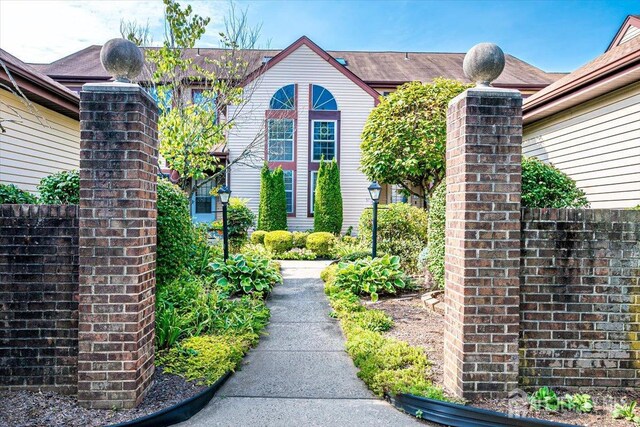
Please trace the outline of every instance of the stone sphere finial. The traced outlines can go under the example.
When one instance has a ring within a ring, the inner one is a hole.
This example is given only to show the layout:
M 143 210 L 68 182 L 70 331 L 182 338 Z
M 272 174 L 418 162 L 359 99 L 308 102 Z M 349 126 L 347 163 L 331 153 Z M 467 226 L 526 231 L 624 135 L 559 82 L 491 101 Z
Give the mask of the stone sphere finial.
M 463 65 L 464 74 L 478 86 L 490 86 L 491 82 L 497 79 L 504 69 L 505 63 L 505 57 L 503 52 L 500 47 L 493 43 L 481 43 L 472 47 L 467 53 L 464 58 Z
M 128 83 L 140 74 L 144 63 L 144 57 L 140 48 L 130 41 L 120 38 L 116 38 L 105 43 L 100 52 L 100 60 L 105 70 L 114 77 L 115 81 Z

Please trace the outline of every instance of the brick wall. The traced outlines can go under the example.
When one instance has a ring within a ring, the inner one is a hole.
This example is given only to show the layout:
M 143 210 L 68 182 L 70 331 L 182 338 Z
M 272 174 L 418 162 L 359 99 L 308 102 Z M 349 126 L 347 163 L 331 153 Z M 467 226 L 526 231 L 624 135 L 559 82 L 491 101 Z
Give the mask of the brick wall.
M 450 103 L 447 118 L 447 193 L 445 263 L 445 301 L 446 311 L 444 381 L 447 388 L 456 395 L 466 398 L 504 396 L 517 386 L 518 364 L 518 309 L 520 242 L 520 222 L 522 99 L 518 91 L 490 88 L 474 88 L 466 91 Z
M 0 205 L 0 388 L 42 390 L 73 394 L 77 391 L 78 311 L 78 223 L 77 206 L 21 205 Z
M 520 307 L 520 382 L 522 386 L 607 387 L 640 387 L 640 211 L 611 210 L 524 209 L 522 221 Z
M 132 408 L 140 402 L 151 384 L 154 367 L 154 324 L 156 237 L 157 107 L 154 100 L 136 84 L 84 84 L 80 97 L 81 126 L 79 272 L 79 330 L 78 401 L 85 406 L 95 408 Z

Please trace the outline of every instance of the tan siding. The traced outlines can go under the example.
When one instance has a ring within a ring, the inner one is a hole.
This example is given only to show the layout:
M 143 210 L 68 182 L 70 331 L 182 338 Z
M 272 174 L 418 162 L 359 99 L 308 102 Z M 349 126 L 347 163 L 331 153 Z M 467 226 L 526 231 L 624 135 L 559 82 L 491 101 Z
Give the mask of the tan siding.
M 21 101 L 18 97 L 7 91 L 0 89 L 0 116 L 4 120 L 9 119 L 17 122 L 3 122 L 6 132 L 0 134 L 0 183 L 12 183 L 28 191 L 35 192 L 40 179 L 58 171 L 75 169 L 79 168 L 79 122 L 44 107 L 36 105 L 39 115 L 45 118 L 47 125 L 42 125 L 37 118 Z
M 640 204 L 640 83 L 619 90 L 525 127 L 523 141 L 523 154 L 530 156 L 535 156 L 546 162 L 550 162 L 573 178 L 586 193 L 593 208 L 620 208 L 634 206 Z
M 313 228 L 313 218 L 307 217 L 308 169 L 308 120 L 309 84 L 318 84 L 329 90 L 335 96 L 341 115 L 341 155 L 340 160 L 341 180 L 344 209 L 344 229 L 350 226 L 356 228 L 361 211 L 371 203 L 368 194 L 368 179 L 358 170 L 360 162 L 360 136 L 366 120 L 374 105 L 374 99 L 306 46 L 302 46 L 286 58 L 272 67 L 248 90 L 252 95 L 251 101 L 238 121 L 237 127 L 230 133 L 229 140 L 230 157 L 232 161 L 256 135 L 260 135 L 263 142 L 264 114 L 273 93 L 282 86 L 293 83 L 298 85 L 297 169 L 296 174 L 297 187 L 296 196 L 296 217 L 288 219 L 289 229 L 304 230 Z M 230 182 L 234 196 L 250 199 L 250 206 L 257 212 L 260 181 L 259 173 L 260 161 L 254 167 L 244 166 L 232 168 Z

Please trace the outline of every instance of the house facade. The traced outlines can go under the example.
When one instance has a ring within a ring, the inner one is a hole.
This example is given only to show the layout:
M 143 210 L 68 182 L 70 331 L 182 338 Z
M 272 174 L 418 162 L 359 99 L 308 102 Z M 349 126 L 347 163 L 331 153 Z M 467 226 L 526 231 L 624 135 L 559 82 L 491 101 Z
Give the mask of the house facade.
M 78 95 L 0 48 L 0 60 L 6 68 L 0 66 L 0 184 L 14 184 L 20 188 L 35 193 L 40 180 L 44 177 L 59 171 L 77 169 L 79 165 L 80 144 L 79 103 Z
M 468 82 L 462 71 L 463 53 L 325 51 L 305 36 L 284 49 L 252 51 L 255 70 L 246 81 L 246 92 L 251 95 L 227 137 L 227 142 L 217 155 L 232 164 L 257 137 L 261 140 L 260 158 L 251 165 L 241 161 L 229 169 L 227 180 L 234 196 L 247 199 L 250 207 L 257 212 L 259 202 L 260 168 L 265 160 L 271 168 L 279 166 L 284 169 L 289 229 L 304 230 L 313 228 L 313 196 L 320 157 L 326 160 L 335 159 L 340 168 L 343 203 L 344 228 L 356 227 L 363 209 L 371 205 L 367 189 L 371 182 L 359 171 L 361 134 L 368 116 L 381 97 L 397 89 L 399 85 L 413 81 L 429 82 L 438 76 Z M 75 91 L 79 91 L 83 83 L 106 81 L 110 78 L 102 68 L 99 59 L 100 46 L 92 46 L 50 64 L 38 65 L 38 69 Z M 519 89 L 527 97 L 560 78 L 557 74 L 548 73 L 507 54 L 505 70 L 496 82 L 496 86 Z M 208 194 L 209 188 L 203 188 L 193 201 L 194 217 L 203 221 L 213 220 L 220 205 Z M 195 48 L 184 52 L 196 62 L 205 65 L 205 58 L 214 59 L 220 56 L 221 49 Z M 393 186 L 383 186 L 382 203 L 399 201 L 403 198 Z M 236 116 L 231 110 L 229 116 Z
M 574 179 L 579 187 L 584 190 L 593 208 L 625 208 L 640 205 L 640 16 L 628 16 L 604 54 L 525 100 L 524 107 L 523 153 L 551 163 Z

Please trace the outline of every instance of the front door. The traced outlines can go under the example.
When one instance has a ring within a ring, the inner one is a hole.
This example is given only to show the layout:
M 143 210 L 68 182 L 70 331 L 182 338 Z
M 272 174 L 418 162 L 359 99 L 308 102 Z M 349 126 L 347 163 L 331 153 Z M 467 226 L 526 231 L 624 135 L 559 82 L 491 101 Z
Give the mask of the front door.
M 214 221 L 216 218 L 216 202 L 215 197 L 210 194 L 211 191 L 214 187 L 213 180 L 201 186 L 193 196 L 193 199 L 191 204 L 192 216 L 192 221 L 195 223 L 208 223 Z

